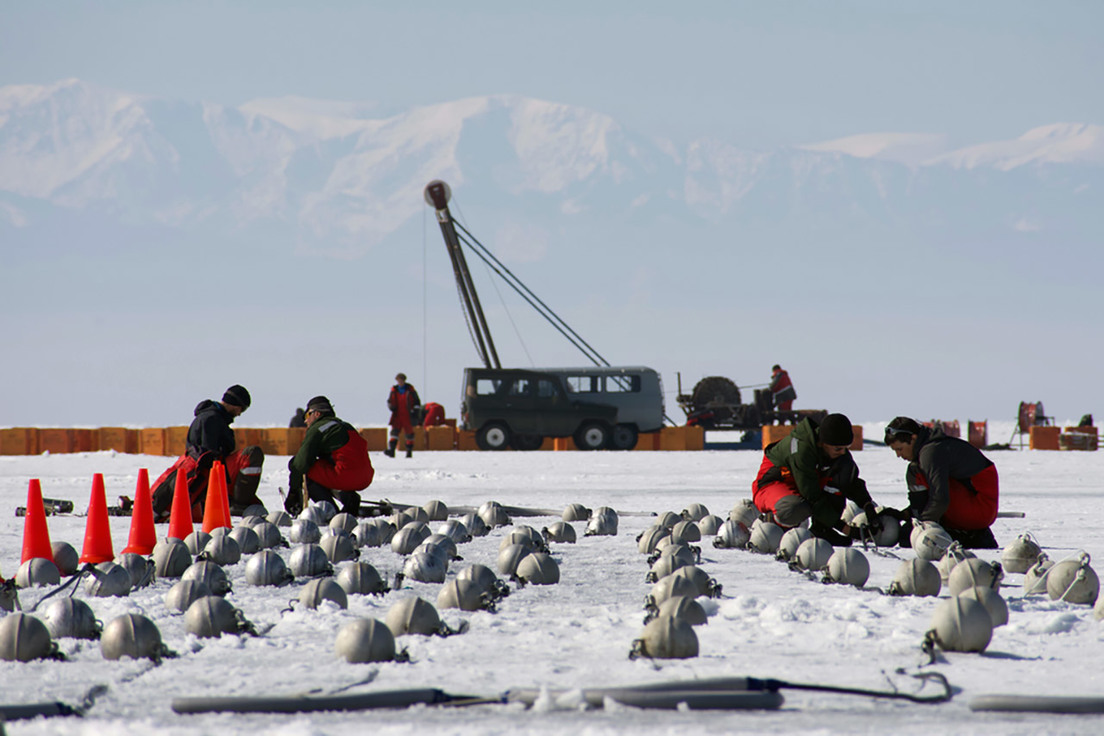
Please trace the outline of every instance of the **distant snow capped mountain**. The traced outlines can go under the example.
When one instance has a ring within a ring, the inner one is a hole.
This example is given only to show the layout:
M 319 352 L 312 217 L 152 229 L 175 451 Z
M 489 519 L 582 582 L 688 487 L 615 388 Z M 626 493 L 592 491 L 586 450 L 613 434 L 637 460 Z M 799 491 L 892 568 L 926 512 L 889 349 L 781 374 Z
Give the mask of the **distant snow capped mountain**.
M 0 225 L 34 229 L 46 207 L 75 214 L 92 212 L 127 223 L 186 228 L 247 228 L 264 223 L 294 234 L 298 247 L 344 255 L 362 253 L 422 215 L 424 184 L 438 178 L 523 215 L 530 223 L 511 223 L 514 232 L 528 231 L 533 221 L 549 227 L 558 218 L 627 216 L 702 223 L 822 223 L 839 221 L 954 222 L 977 199 L 980 209 L 992 209 L 993 225 L 1023 232 L 1045 229 L 1058 216 L 1069 218 L 1068 198 L 1098 191 L 1104 163 L 1104 126 L 1062 123 L 1033 129 L 1013 141 L 995 141 L 950 151 L 941 135 L 893 133 L 866 134 L 770 151 L 747 150 L 730 141 L 700 140 L 683 144 L 654 140 L 625 129 L 607 115 L 573 106 L 509 95 L 467 98 L 380 117 L 378 104 L 285 98 L 255 100 L 236 108 L 153 99 L 99 88 L 71 79 L 52 84 L 0 87 Z M 1045 172 L 1051 167 L 1075 167 L 1060 177 Z M 1073 209 L 1075 218 L 1098 218 L 1097 213 Z

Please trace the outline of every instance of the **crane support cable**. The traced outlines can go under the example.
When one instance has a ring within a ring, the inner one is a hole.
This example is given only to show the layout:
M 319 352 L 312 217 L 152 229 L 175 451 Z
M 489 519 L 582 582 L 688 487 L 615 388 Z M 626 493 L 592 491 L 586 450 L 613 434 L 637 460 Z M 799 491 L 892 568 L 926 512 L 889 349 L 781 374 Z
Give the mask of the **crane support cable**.
M 553 310 L 531 290 L 484 246 L 461 223 L 453 222 L 459 231 L 458 236 L 459 241 L 467 246 L 507 283 L 540 314 L 596 365 L 603 366 L 610 366 L 609 362 L 588 343 Z

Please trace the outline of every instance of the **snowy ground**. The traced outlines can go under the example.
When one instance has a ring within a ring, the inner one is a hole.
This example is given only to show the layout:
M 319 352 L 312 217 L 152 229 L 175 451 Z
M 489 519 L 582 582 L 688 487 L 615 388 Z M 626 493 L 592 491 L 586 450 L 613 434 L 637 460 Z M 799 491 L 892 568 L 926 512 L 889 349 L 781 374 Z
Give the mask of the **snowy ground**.
M 363 733 L 587 733 L 783 732 L 842 733 L 1099 733 L 1104 726 L 1101 716 L 974 713 L 967 703 L 980 694 L 1002 693 L 1104 696 L 1104 626 L 1087 607 L 1021 595 L 1021 575 L 1009 574 L 1004 589 L 1011 621 L 997 630 L 985 655 L 949 653 L 929 667 L 919 648 L 937 600 L 883 596 L 901 561 L 870 554 L 871 580 L 863 590 L 812 581 L 770 558 L 745 551 L 714 549 L 711 537 L 702 541 L 702 567 L 723 586 L 723 598 L 702 601 L 711 617 L 698 629 L 700 657 L 652 663 L 626 656 L 642 628 L 648 566 L 634 538 L 651 523 L 647 515 L 622 515 L 617 536 L 583 537 L 584 524 L 574 524 L 580 541 L 553 547 L 563 575 L 558 586 L 527 586 L 504 599 L 496 613 L 441 612 L 450 625 L 467 620 L 471 630 L 448 638 L 400 637 L 411 662 L 351 666 L 333 653 L 339 627 L 357 617 L 383 618 L 395 600 L 415 594 L 435 603 L 439 585 L 412 582 L 382 597 L 351 596 L 348 611 L 326 604 L 320 610 L 283 611 L 298 588 L 255 588 L 244 581 L 245 561 L 227 569 L 235 587 L 229 598 L 257 627 L 272 626 L 264 636 L 199 640 L 186 633 L 181 615 L 169 615 L 162 599 L 173 581 L 160 581 L 125 598 L 93 598 L 79 592 L 104 622 L 124 612 L 141 612 L 155 620 L 167 645 L 181 655 L 153 668 L 147 661 L 105 661 L 96 642 L 60 640 L 68 661 L 0 662 L 1 704 L 60 701 L 76 705 L 94 684 L 108 685 L 86 717 L 8 723 L 8 734 Z M 715 451 L 683 453 L 419 453 L 411 460 L 372 456 L 378 472 L 368 497 L 420 504 L 437 498 L 455 507 L 493 500 L 509 505 L 560 509 L 573 502 L 631 512 L 679 511 L 698 501 L 720 516 L 745 496 L 762 455 L 756 452 Z M 421 687 L 488 696 L 523 687 L 584 688 L 740 675 L 883 690 L 892 685 L 913 692 L 915 682 L 896 669 L 941 671 L 957 690 L 952 702 L 932 705 L 784 689 L 786 703 L 780 711 L 659 711 L 612 707 L 598 711 L 494 705 L 298 715 L 177 715 L 170 709 L 172 698 L 190 696 L 356 693 Z M 1001 510 L 1024 512 L 1025 518 L 999 518 L 994 529 L 1002 545 L 1030 530 L 1055 560 L 1082 549 L 1104 562 L 1104 508 L 1099 501 L 1104 453 L 990 452 L 1001 474 Z M 72 499 L 80 511 L 86 507 L 93 473 L 105 474 L 109 502 L 133 492 L 139 467 L 156 477 L 172 458 L 93 453 L 29 457 L 0 457 L 0 511 L 8 521 L 0 531 L 0 575 L 13 576 L 19 564 L 23 527 L 13 508 L 25 504 L 28 479 L 40 478 L 45 496 Z M 887 449 L 868 447 L 856 457 L 877 502 L 904 505 L 903 463 Z M 475 561 L 494 567 L 505 527 L 462 546 L 449 576 Z M 286 457 L 267 458 L 261 496 L 271 509 L 279 506 L 276 488 L 286 484 Z M 79 516 L 49 517 L 50 537 L 82 547 L 85 519 Z M 402 559 L 385 546 L 361 553 L 389 579 L 402 567 Z M 111 518 L 116 554 L 126 545 L 130 519 Z M 47 589 L 21 591 L 23 607 L 30 607 Z M 539 529 L 558 518 L 516 518 Z

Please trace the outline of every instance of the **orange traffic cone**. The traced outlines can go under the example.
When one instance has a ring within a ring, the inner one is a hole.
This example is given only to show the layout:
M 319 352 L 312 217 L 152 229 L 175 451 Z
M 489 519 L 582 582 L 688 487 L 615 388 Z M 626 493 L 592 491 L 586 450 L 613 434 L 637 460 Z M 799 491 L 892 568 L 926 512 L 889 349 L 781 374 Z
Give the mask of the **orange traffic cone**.
M 44 508 L 40 483 L 39 479 L 30 479 L 28 491 L 21 563 L 33 558 L 42 558 L 53 561 L 53 555 Z
M 96 563 L 113 561 L 114 557 L 106 499 L 103 475 L 97 472 L 93 477 L 93 482 L 86 526 L 86 531 L 82 552 L 79 563 Z
M 148 471 L 145 467 L 139 470 L 132 515 L 130 534 L 127 547 L 122 552 L 127 553 L 133 553 L 141 555 L 150 555 L 157 541 L 156 529 L 154 521 Z
M 212 466 L 210 473 L 204 511 L 203 523 L 202 527 L 203 531 L 209 533 L 219 527 L 229 527 L 229 510 L 227 496 L 227 488 L 224 467 L 221 462 L 215 461 Z
M 183 541 L 194 531 L 190 497 L 187 482 L 186 474 L 182 469 L 177 471 L 169 525 L 168 537 Z

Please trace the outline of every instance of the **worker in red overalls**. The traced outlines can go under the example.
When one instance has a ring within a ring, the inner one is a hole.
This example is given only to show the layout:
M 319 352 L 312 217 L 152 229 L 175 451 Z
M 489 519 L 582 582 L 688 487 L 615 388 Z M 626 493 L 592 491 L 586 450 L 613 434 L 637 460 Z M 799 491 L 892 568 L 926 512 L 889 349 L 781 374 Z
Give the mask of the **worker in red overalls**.
M 396 385 L 391 388 L 387 404 L 391 411 L 389 448 L 384 453 L 390 457 L 395 457 L 400 432 L 405 433 L 406 458 L 412 457 L 414 440 L 414 425 L 419 423 L 421 407 L 420 398 L 412 385 L 407 383 L 405 374 L 400 372 L 395 377 Z
M 769 389 L 771 393 L 772 402 L 776 410 L 782 412 L 788 412 L 792 410 L 793 401 L 797 398 L 796 392 L 786 370 L 783 370 L 780 365 L 776 364 L 772 368 L 772 375 Z

